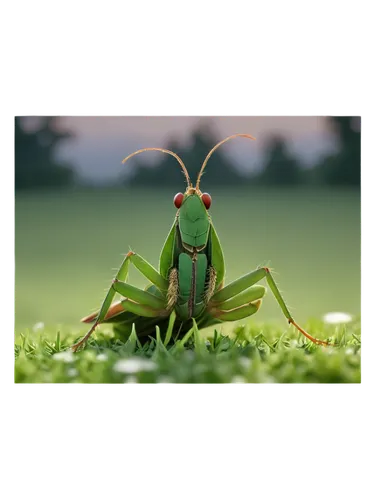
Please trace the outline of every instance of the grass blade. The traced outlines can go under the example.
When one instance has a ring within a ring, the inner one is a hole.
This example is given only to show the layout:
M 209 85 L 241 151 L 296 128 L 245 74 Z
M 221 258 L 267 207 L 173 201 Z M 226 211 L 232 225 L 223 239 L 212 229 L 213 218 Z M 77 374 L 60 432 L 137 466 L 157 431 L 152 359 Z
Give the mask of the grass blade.
M 170 316 L 169 321 L 168 327 L 164 341 L 164 344 L 166 347 L 169 343 L 171 339 L 173 331 L 174 323 L 175 323 L 176 315 L 175 311 L 173 310 Z

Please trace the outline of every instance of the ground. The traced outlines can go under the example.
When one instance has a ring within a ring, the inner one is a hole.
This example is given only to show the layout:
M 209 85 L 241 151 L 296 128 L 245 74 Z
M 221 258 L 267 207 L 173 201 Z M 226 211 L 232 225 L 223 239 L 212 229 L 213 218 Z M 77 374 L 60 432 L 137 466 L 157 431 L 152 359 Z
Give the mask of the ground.
M 246 383 L 357 383 L 361 381 L 360 364 L 361 343 L 360 321 L 357 319 L 346 325 L 326 325 L 319 321 L 311 322 L 306 325 L 311 333 L 320 338 L 329 338 L 333 345 L 328 347 L 317 346 L 293 331 L 292 327 L 281 328 L 270 325 L 259 325 L 248 323 L 234 327 L 231 335 L 222 335 L 216 330 L 210 330 L 208 334 L 194 329 L 183 339 L 165 346 L 160 335 L 141 346 L 134 331 L 126 343 L 114 338 L 110 330 L 106 328 L 91 338 L 85 349 L 75 354 L 70 349 L 70 345 L 79 335 L 73 335 L 64 328 L 58 333 L 36 326 L 36 331 L 18 335 L 15 347 L 15 381 L 19 383 L 42 382 L 73 383 Z

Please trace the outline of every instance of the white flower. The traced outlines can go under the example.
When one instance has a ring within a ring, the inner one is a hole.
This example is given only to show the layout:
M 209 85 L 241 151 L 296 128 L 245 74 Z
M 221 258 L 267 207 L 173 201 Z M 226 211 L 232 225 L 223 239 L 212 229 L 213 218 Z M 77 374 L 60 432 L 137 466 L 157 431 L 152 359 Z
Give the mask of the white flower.
M 59 361 L 64 361 L 62 362 L 68 363 L 73 362 L 75 358 L 73 352 L 69 350 L 65 351 L 63 351 L 53 354 L 53 358 Z
M 138 383 L 137 377 L 133 376 L 130 376 L 125 379 L 124 383 Z
M 240 376 L 235 376 L 231 379 L 231 383 L 246 383 L 246 379 L 244 377 Z
M 32 328 L 34 332 L 36 332 L 44 329 L 44 325 L 45 326 L 43 322 L 38 322 L 32 327 L 34 328 Z
M 263 382 L 266 383 L 275 383 L 275 379 L 271 376 L 266 376 Z
M 239 362 L 243 369 L 245 370 L 249 369 L 252 363 L 250 359 L 244 357 L 240 357 Z
M 343 312 L 331 312 L 329 313 L 328 313 L 323 316 L 323 320 L 325 323 L 332 324 L 342 324 L 351 322 L 353 318 L 350 314 Z
M 134 358 L 118 360 L 114 365 L 113 370 L 121 373 L 125 373 L 130 374 L 139 372 L 144 371 L 151 371 L 155 369 L 157 365 L 153 361 L 146 359 L 138 358 L 134 357 Z
M 69 377 L 73 377 L 79 374 L 78 373 L 78 372 L 76 368 L 69 368 L 67 372 L 67 374 Z
M 96 359 L 99 361 L 106 361 L 108 360 L 108 356 L 104 353 L 101 353 L 97 355 Z
M 157 383 L 173 383 L 173 381 L 170 377 L 164 376 L 162 376 L 158 378 Z

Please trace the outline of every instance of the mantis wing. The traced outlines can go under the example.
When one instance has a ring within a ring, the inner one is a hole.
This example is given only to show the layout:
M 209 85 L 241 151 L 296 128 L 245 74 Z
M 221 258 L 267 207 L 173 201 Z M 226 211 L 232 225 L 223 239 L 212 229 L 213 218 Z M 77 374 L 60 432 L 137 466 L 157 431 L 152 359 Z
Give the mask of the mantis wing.
M 208 249 L 208 253 L 210 257 L 210 261 L 216 272 L 217 277 L 216 280 L 217 285 L 216 288 L 223 285 L 225 272 L 225 266 L 223 253 L 219 239 L 212 223 L 211 222 L 210 234 L 208 241 L 209 248 Z M 176 233 L 177 219 L 176 219 L 167 237 L 160 255 L 159 266 L 159 272 L 163 278 L 168 279 L 168 275 L 169 271 L 173 265 L 176 255 L 175 256 L 176 250 L 178 251 L 176 239 L 177 235 Z
M 212 223 L 211 224 L 209 243 L 210 245 L 209 252 L 211 256 L 211 264 L 216 272 L 216 290 L 223 286 L 225 273 L 225 265 L 223 253 L 219 239 L 217 234 Z
M 163 247 L 161 253 L 159 261 L 159 271 L 162 277 L 168 280 L 168 276 L 169 270 L 173 267 L 175 246 L 176 231 L 177 219 L 176 219 L 167 237 Z

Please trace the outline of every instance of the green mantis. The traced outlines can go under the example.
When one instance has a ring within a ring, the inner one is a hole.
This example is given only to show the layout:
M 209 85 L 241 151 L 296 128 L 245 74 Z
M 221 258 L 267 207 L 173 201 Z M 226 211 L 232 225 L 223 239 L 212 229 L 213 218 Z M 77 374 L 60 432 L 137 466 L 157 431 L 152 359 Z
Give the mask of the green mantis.
M 86 317 L 81 321 L 93 324 L 85 337 L 71 347 L 75 351 L 84 344 L 100 323 L 112 322 L 116 330 L 123 335 L 129 335 L 134 327 L 140 339 L 155 335 L 156 325 L 170 337 L 184 335 L 196 323 L 200 329 L 222 322 L 240 320 L 248 317 L 257 312 L 267 288 L 258 284 L 264 278 L 288 321 L 296 327 L 298 331 L 315 343 L 328 346 L 327 342 L 313 338 L 294 321 L 280 293 L 269 268 L 261 267 L 224 286 L 225 265 L 221 245 L 208 211 L 211 204 L 210 194 L 201 192 L 200 185 L 202 175 L 209 159 L 216 149 L 226 142 L 236 137 L 242 137 L 254 140 L 253 136 L 246 134 L 235 134 L 219 142 L 208 154 L 203 163 L 198 175 L 195 188 L 191 182 L 188 171 L 182 161 L 174 152 L 159 148 L 144 148 L 133 153 L 124 159 L 123 164 L 134 156 L 146 151 L 159 151 L 173 156 L 178 162 L 186 178 L 187 186 L 185 193 L 177 193 L 174 200 L 177 211 L 174 223 L 167 237 L 160 255 L 159 270 L 157 270 L 139 255 L 131 251 L 127 254 L 110 287 L 99 311 Z M 143 291 L 127 283 L 130 262 L 150 281 Z M 112 303 L 117 292 L 124 298 L 113 304 Z

